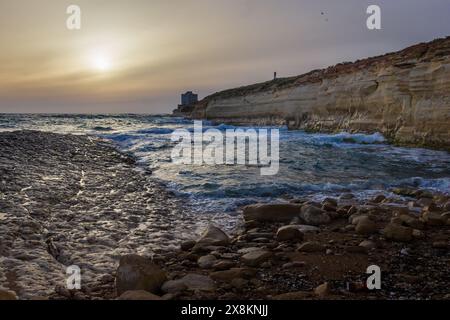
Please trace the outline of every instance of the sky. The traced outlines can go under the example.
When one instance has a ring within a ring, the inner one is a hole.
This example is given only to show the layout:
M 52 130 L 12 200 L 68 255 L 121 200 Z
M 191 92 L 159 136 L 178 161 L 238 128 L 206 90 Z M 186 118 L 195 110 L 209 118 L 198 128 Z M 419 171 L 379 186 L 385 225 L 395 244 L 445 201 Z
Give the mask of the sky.
M 201 97 L 229 88 L 270 80 L 276 70 L 279 77 L 292 76 L 345 61 L 351 61 L 402 49 L 410 45 L 450 35 L 450 0 L 218 0 L 0 0 L 0 112 L 61 113 L 168 113 L 178 105 L 182 91 L 193 90 Z M 381 7 L 381 30 L 368 30 L 366 9 L 371 3 Z M 81 30 L 69 30 L 65 24 L 70 15 L 65 12 L 69 5 L 78 5 L 81 10 Z

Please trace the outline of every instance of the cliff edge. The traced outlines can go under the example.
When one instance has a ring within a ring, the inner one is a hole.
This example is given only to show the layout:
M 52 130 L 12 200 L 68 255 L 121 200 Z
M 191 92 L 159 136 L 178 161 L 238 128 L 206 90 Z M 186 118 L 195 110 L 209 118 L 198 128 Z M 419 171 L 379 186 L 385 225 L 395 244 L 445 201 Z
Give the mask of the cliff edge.
M 450 37 L 410 46 L 401 51 L 361 60 L 351 63 L 342 63 L 320 70 L 315 70 L 299 76 L 279 79 L 215 93 L 198 102 L 189 117 L 207 119 L 228 123 L 251 124 L 287 124 L 289 128 L 316 131 L 382 132 L 392 143 L 450 149 Z

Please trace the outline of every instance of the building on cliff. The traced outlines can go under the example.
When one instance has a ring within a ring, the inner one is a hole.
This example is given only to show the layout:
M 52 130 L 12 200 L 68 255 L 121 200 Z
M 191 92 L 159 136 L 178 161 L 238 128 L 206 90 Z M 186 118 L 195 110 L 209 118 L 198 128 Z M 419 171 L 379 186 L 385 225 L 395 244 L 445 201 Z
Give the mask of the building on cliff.
M 181 104 L 178 105 L 177 109 L 174 110 L 174 114 L 183 114 L 188 113 L 193 111 L 194 107 L 194 106 L 198 101 L 198 95 L 190 91 L 185 92 L 187 93 L 181 94 Z

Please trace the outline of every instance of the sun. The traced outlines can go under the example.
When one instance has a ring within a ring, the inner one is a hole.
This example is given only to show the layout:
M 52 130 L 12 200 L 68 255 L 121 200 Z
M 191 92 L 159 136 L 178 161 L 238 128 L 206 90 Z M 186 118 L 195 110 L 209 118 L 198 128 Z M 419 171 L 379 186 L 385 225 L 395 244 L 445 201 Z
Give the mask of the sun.
M 110 57 L 104 53 L 101 53 L 97 52 L 92 54 L 91 61 L 91 67 L 95 70 L 104 72 L 110 70 L 112 66 Z

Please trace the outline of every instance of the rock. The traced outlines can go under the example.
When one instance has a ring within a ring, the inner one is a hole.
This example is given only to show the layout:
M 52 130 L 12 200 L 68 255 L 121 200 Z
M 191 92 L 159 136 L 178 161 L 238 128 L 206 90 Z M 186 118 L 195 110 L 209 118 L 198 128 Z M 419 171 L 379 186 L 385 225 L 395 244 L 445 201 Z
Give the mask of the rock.
M 137 255 L 128 255 L 121 257 L 119 265 L 116 274 L 116 290 L 118 295 L 131 290 L 144 290 L 153 293 L 157 293 L 166 279 L 166 273 L 161 268 L 145 258 Z
M 218 271 L 223 270 L 227 270 L 233 268 L 236 264 L 235 262 L 227 260 L 218 260 L 220 261 L 216 261 L 212 267 L 214 270 Z
M 182 242 L 180 246 L 181 250 L 186 251 L 190 250 L 191 249 L 195 246 L 196 242 L 197 241 L 192 240 L 188 240 L 183 242 Z
M 413 229 L 399 225 L 394 223 L 389 223 L 383 231 L 384 236 L 388 239 L 401 242 L 407 242 L 412 240 L 413 236 L 412 237 Z
M 258 251 L 262 249 L 259 247 L 247 247 L 245 248 L 239 249 L 237 252 L 240 254 L 246 254 L 253 251 Z
M 302 205 L 300 216 L 305 222 L 307 224 L 316 226 L 324 224 L 328 224 L 331 220 L 328 214 L 323 210 L 312 205 L 304 205 L 303 207 Z
M 313 233 L 321 231 L 319 230 L 321 229 L 315 226 L 307 225 L 292 225 L 294 226 L 304 234 L 307 233 Z
M 272 253 L 270 251 L 264 250 L 259 250 L 257 251 L 252 251 L 242 256 L 241 261 L 246 265 L 252 267 L 256 267 L 260 265 L 268 260 L 272 257 Z
M 412 216 L 403 214 L 403 215 L 398 216 L 403 225 L 404 224 L 412 228 L 422 230 L 424 227 L 424 223 L 420 220 Z
M 307 242 L 300 245 L 297 249 L 297 251 L 302 252 L 321 252 L 325 251 L 325 247 L 318 242 L 314 241 L 310 241 L 312 242 Z
M 286 204 L 255 204 L 246 206 L 243 211 L 244 218 L 246 221 L 255 220 L 262 222 L 290 222 L 292 219 L 300 214 L 301 205 L 297 204 L 288 203 Z
M 232 279 L 230 284 L 234 287 L 238 289 L 241 289 L 247 286 L 248 285 L 248 281 L 244 279 L 240 278 L 235 278 L 233 279 Z
M 443 210 L 449 212 L 450 212 L 450 201 L 447 201 L 443 206 Z
M 425 211 L 422 216 L 422 217 L 426 224 L 433 226 L 437 226 L 444 225 L 446 222 L 440 213 L 434 212 Z
M 121 294 L 118 298 L 118 300 L 163 300 L 158 296 L 149 292 L 142 290 L 133 290 L 131 291 L 127 291 Z
M 273 300 L 304 300 L 310 297 L 311 295 L 311 293 L 306 291 L 299 291 L 295 292 L 290 292 L 277 295 L 272 297 Z
M 18 298 L 15 292 L 13 291 L 2 288 L 0 288 L 0 301 L 3 300 L 17 300 Z
M 187 286 L 185 284 L 182 280 L 169 280 L 162 285 L 161 290 L 165 293 L 167 293 L 176 294 L 184 291 L 187 290 Z
M 376 203 L 380 203 L 386 199 L 386 197 L 384 195 L 380 194 L 376 196 L 372 199 L 372 202 Z
M 224 232 L 219 228 L 211 224 L 208 227 L 201 237 L 197 242 L 194 248 L 202 248 L 210 246 L 226 246 L 229 244 L 230 240 L 227 234 Z
M 413 231 L 412 236 L 417 239 L 421 239 L 425 238 L 425 234 L 420 230 L 416 229 L 413 229 Z
M 193 291 L 197 290 L 202 291 L 214 291 L 216 287 L 214 281 L 208 276 L 196 274 L 189 274 L 180 279 L 182 282 L 187 288 L 187 290 L 191 290 Z
M 330 292 L 330 286 L 328 282 L 325 282 L 314 289 L 314 294 L 319 297 L 326 297 Z
M 303 261 L 292 261 L 294 262 L 289 262 L 282 265 L 282 268 L 287 269 L 294 268 L 303 267 L 307 264 Z
M 436 241 L 432 243 L 432 247 L 434 248 L 441 249 L 447 249 L 448 247 L 448 243 L 445 241 Z
M 207 269 L 211 268 L 217 261 L 217 258 L 213 255 L 210 254 L 210 255 L 203 256 L 199 258 L 197 262 L 200 268 Z
M 217 281 L 230 282 L 232 279 L 237 278 L 250 278 L 254 277 L 257 271 L 255 269 L 245 268 L 233 268 L 229 270 L 212 272 L 210 275 L 211 278 Z
M 370 250 L 376 248 L 377 246 L 375 242 L 370 240 L 366 240 L 362 241 L 359 245 L 360 246 L 366 249 L 366 250 Z
M 367 217 L 366 217 L 362 219 L 359 219 L 357 225 L 356 223 L 355 231 L 359 234 L 364 235 L 368 235 L 373 233 L 377 231 L 377 229 L 376 224 Z
M 276 234 L 276 240 L 279 241 L 302 241 L 304 236 L 302 232 L 294 225 L 287 225 L 289 226 L 284 226 L 279 228 Z

